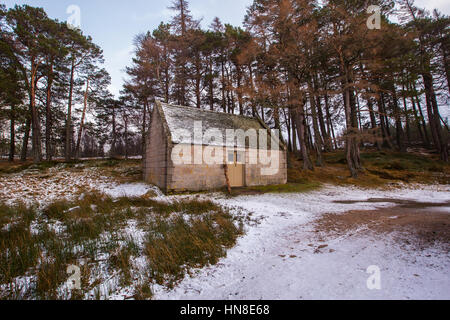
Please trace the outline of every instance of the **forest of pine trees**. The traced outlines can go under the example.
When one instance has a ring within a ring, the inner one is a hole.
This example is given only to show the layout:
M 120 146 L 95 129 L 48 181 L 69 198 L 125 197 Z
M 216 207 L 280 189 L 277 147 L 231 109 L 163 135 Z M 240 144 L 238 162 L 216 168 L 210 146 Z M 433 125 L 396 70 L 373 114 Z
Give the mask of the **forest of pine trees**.
M 323 153 L 343 148 L 351 175 L 356 178 L 363 168 L 359 153 L 366 148 L 386 149 L 404 152 L 412 146 L 436 150 L 442 160 L 448 162 L 448 113 L 450 98 L 450 18 L 436 11 L 428 12 L 415 6 L 413 0 L 371 0 L 370 5 L 380 6 L 382 14 L 380 29 L 368 29 L 368 3 L 356 0 L 255 0 L 248 9 L 242 28 L 222 23 L 218 17 L 207 28 L 190 13 L 188 0 L 172 0 L 173 19 L 160 24 L 157 29 L 135 36 L 135 56 L 126 71 L 127 80 L 118 99 L 107 90 L 111 78 L 104 68 L 102 51 L 91 38 L 47 16 L 44 10 L 28 6 L 0 7 L 0 153 L 10 159 L 32 157 L 35 162 L 61 157 L 69 160 L 84 157 L 111 156 L 133 156 L 142 154 L 145 139 L 155 98 L 175 104 L 243 115 L 258 115 L 273 128 L 280 129 L 291 153 L 302 159 L 306 171 L 324 165 Z

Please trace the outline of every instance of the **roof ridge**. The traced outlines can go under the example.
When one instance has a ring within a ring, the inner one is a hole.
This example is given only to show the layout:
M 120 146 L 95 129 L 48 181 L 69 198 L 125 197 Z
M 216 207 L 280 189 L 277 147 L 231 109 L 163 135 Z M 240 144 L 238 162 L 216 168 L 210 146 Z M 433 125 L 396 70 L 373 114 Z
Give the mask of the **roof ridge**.
M 222 112 L 204 109 L 200 109 L 196 107 L 189 106 L 185 106 L 173 104 L 162 102 L 160 102 L 161 104 L 178 108 L 187 108 L 202 112 L 205 112 L 218 114 L 232 116 L 242 118 L 249 119 L 253 120 L 258 121 L 258 118 L 256 117 L 251 116 L 239 115 Z

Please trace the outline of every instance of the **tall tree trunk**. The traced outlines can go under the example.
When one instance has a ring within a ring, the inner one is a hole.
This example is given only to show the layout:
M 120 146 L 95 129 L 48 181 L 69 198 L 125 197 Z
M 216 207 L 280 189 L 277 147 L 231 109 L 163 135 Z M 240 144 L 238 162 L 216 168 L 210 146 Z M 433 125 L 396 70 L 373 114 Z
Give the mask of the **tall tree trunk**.
M 273 116 L 275 125 L 275 129 L 279 130 L 281 129 L 280 120 L 280 112 L 279 107 L 275 106 L 273 112 Z
M 196 102 L 196 107 L 199 109 L 201 109 L 201 69 L 201 63 L 200 58 L 197 57 L 196 66 L 195 88 Z
M 53 156 L 52 135 L 52 112 L 51 108 L 52 100 L 52 96 L 53 74 L 53 66 L 54 65 L 50 64 L 49 71 L 47 77 L 46 100 L 46 128 L 45 137 L 46 157 L 47 161 L 51 161 Z
M 329 99 L 328 94 L 325 94 L 325 106 L 326 110 L 327 124 L 328 136 L 332 139 L 334 146 L 335 150 L 339 149 L 338 148 L 338 147 L 334 130 L 331 116 L 329 103 Z
M 345 94 L 346 127 L 347 126 L 345 141 L 346 141 L 346 147 L 345 145 L 347 163 L 352 177 L 357 179 L 358 175 L 358 171 L 361 167 L 360 162 L 359 151 L 359 147 L 356 138 L 358 131 L 352 120 L 352 110 L 350 94 L 350 89 L 346 87 Z
M 415 99 L 414 101 L 413 91 L 409 83 L 408 86 L 408 91 L 412 93 L 411 94 L 410 98 L 413 110 L 415 122 L 422 142 L 427 145 L 429 143 L 428 142 L 422 129 L 421 120 L 418 114 L 418 112 L 416 106 Z M 423 129 L 425 130 L 425 134 L 426 132 L 426 125 Z
M 303 105 L 300 105 L 297 110 L 294 111 L 295 116 L 295 120 L 297 131 L 297 136 L 300 143 L 301 152 L 303 161 L 303 166 L 304 170 L 314 170 L 314 167 L 311 161 L 305 137 L 304 114 L 304 109 Z
M 308 83 L 309 91 L 309 98 L 311 110 L 313 126 L 314 134 L 314 141 L 315 139 L 314 147 L 317 156 L 316 161 L 316 165 L 320 167 L 323 166 L 322 152 L 322 148 L 323 144 L 322 139 L 319 128 L 316 104 L 316 100 L 314 98 L 313 93 L 313 89 L 310 83 Z
M 80 157 L 81 142 L 83 130 L 84 130 L 84 124 L 86 113 L 88 101 L 89 82 L 89 78 L 87 78 L 86 85 L 86 87 L 84 97 L 84 101 L 82 113 L 78 135 L 75 152 L 76 159 L 79 159 Z
M 358 177 L 358 172 L 362 169 L 358 139 L 359 132 L 358 131 L 358 124 L 357 119 L 355 99 L 351 87 L 352 82 L 350 72 L 350 67 L 343 62 L 343 69 L 345 73 L 344 92 L 345 96 L 344 100 L 346 121 L 346 132 L 345 136 L 346 146 L 345 146 L 347 162 L 351 175 L 354 179 Z
M 221 61 L 221 84 L 222 102 L 222 106 L 223 112 L 227 113 L 226 106 L 226 100 L 225 91 L 226 87 L 225 80 L 225 68 L 224 63 L 225 62 Z
M 326 127 L 324 115 L 323 110 L 321 105 L 321 101 L 320 97 L 317 97 L 317 103 L 316 103 L 318 114 L 319 123 L 323 139 L 325 151 L 330 152 L 333 148 L 331 139 Z
M 242 87 L 241 89 L 242 83 L 242 73 L 241 66 L 237 65 L 239 66 L 236 66 L 237 70 L 237 92 L 239 108 L 239 114 L 242 115 L 244 114 L 244 110 L 242 92 Z
M 164 56 L 166 57 L 165 62 L 165 66 L 164 70 L 165 74 L 164 87 L 165 99 L 165 103 L 169 103 L 170 93 L 170 72 L 167 61 L 167 48 L 168 47 L 164 46 Z
M 402 85 L 402 91 L 404 108 L 406 125 L 406 133 L 408 144 L 411 144 L 411 135 L 410 124 L 408 107 L 406 99 L 405 85 Z
M 213 73 L 213 64 L 212 57 L 210 57 L 209 67 L 210 71 L 208 82 L 209 84 L 209 94 L 210 106 L 210 110 L 213 111 L 214 109 L 214 92 Z
M 358 129 L 361 131 L 363 131 L 362 119 L 361 112 L 361 107 L 359 97 L 359 93 L 357 92 L 355 92 L 355 101 L 357 116 L 358 125 Z M 362 143 L 363 145 L 363 140 Z
M 71 138 L 72 124 L 72 101 L 73 95 L 74 81 L 75 61 L 73 57 L 72 62 L 70 75 L 69 92 L 68 109 L 67 114 L 66 125 L 65 154 L 65 158 L 66 162 L 71 160 L 72 152 Z
M 124 131 L 125 139 L 125 158 L 127 161 L 129 157 L 128 152 L 128 119 L 126 115 L 124 117 L 124 127 L 125 133 Z
M 377 123 L 372 101 L 371 98 L 368 98 L 367 101 L 367 103 L 369 111 L 370 119 L 371 123 L 371 127 L 372 129 L 376 129 L 377 127 Z
M 288 110 L 289 119 L 290 123 L 291 133 L 292 145 L 291 143 L 292 148 L 292 152 L 296 155 L 298 151 L 297 144 L 297 136 L 296 121 L 295 116 L 296 118 L 296 114 L 292 107 L 289 107 Z M 291 100 L 291 94 L 288 86 L 287 91 L 288 102 L 289 101 Z
M 418 111 L 419 111 L 420 121 L 421 121 L 424 132 L 425 139 L 427 147 L 428 146 L 430 146 L 431 141 L 428 134 L 428 131 L 423 111 L 419 97 L 414 83 L 413 89 L 414 88 L 416 102 Z
M 10 146 L 9 157 L 9 161 L 12 162 L 14 161 L 15 153 L 15 108 L 12 104 L 11 106 L 10 125 Z
M 290 130 L 289 134 L 291 138 L 290 145 L 291 143 L 291 152 L 293 152 L 296 156 L 297 152 L 297 141 L 296 139 L 297 135 L 295 125 L 294 112 L 291 106 L 289 106 L 287 110 L 287 122 L 289 122 L 288 129 L 289 130 Z M 289 84 L 287 84 L 286 88 L 286 92 L 287 102 L 291 101 L 291 93 L 290 89 Z
M 21 156 L 21 161 L 23 161 L 23 162 L 27 160 L 28 148 L 30 134 L 31 126 L 31 108 L 27 114 L 27 115 L 25 127 L 25 131 L 22 145 Z
M 304 126 L 305 124 L 306 132 L 306 136 L 307 146 L 309 150 L 314 150 L 314 144 L 312 136 L 311 128 L 308 121 L 307 122 L 307 117 L 305 117 Z
M 371 123 L 371 128 L 372 128 L 376 146 L 378 151 L 379 151 L 383 148 L 382 147 L 381 143 L 382 137 L 380 137 L 380 131 L 378 127 L 374 110 L 374 107 L 373 102 L 370 97 L 367 100 L 367 104 L 368 106 Z
M 292 153 L 293 151 L 291 129 L 291 119 L 290 114 L 286 113 L 284 109 L 284 120 L 285 118 L 284 124 L 285 124 L 288 137 L 287 140 L 288 147 L 288 151 Z
M 382 148 L 382 144 L 381 143 L 382 137 L 380 137 L 380 131 L 377 124 L 376 116 L 374 110 L 374 104 L 371 96 L 372 92 L 370 89 L 366 89 L 367 99 L 367 105 L 369 110 L 369 114 L 371 123 L 371 128 L 373 132 L 376 147 L 379 152 Z M 365 79 L 369 80 L 366 74 L 364 67 L 362 63 L 360 63 L 359 65 L 363 76 Z
M 304 170 L 314 170 L 314 167 L 311 161 L 306 141 L 305 115 L 304 104 L 304 99 L 300 95 L 297 88 L 295 88 L 296 95 L 295 96 L 295 100 L 297 107 L 292 110 L 296 128 L 298 140 L 300 144 L 301 152 L 303 160 L 303 166 Z
M 297 154 L 298 150 L 297 141 L 297 135 L 296 124 L 294 114 L 290 108 L 289 113 L 290 111 L 291 127 L 292 145 L 292 150 L 294 154 Z
M 145 157 L 146 151 L 147 131 L 147 115 L 148 105 L 148 101 L 149 100 L 145 99 L 144 104 L 143 116 L 142 125 L 141 136 L 142 134 L 142 156 Z
M 396 139 L 399 150 L 403 152 L 406 151 L 406 147 L 404 144 L 404 133 L 402 125 L 400 108 L 398 103 L 398 99 L 396 91 L 395 86 L 393 83 L 391 86 L 391 91 L 393 104 L 393 108 L 394 116 L 396 124 Z
M 117 153 L 116 155 L 117 134 L 116 127 L 116 108 L 115 104 L 113 104 L 112 109 L 112 140 L 110 153 L 110 157 L 112 158 L 116 157 Z
M 385 119 L 387 119 L 385 115 L 386 113 L 385 106 L 383 100 L 384 100 L 383 93 L 379 93 L 378 96 L 378 107 L 380 122 L 381 131 L 383 139 L 383 147 L 386 147 L 393 150 L 393 146 L 391 140 L 390 134 L 388 130 L 388 124 Z
M 316 95 L 315 102 L 317 110 L 317 114 L 320 127 L 321 134 L 323 138 L 323 144 L 324 150 L 329 153 L 332 149 L 332 145 L 330 137 L 326 128 L 324 115 L 321 103 L 321 99 L 319 95 Z M 315 74 L 313 78 L 313 84 L 314 90 L 316 93 L 319 89 L 319 79 L 317 74 Z
M 248 65 L 249 73 L 249 78 L 251 90 L 251 94 L 253 95 L 255 94 L 255 90 L 253 76 L 253 70 L 251 64 Z M 254 103 L 254 97 L 252 96 L 251 98 L 252 114 L 253 117 L 256 117 L 257 113 L 255 104 Z
M 31 120 L 32 128 L 32 143 L 33 163 L 40 163 L 42 160 L 41 138 L 41 134 L 39 116 L 36 104 L 36 96 L 37 76 L 37 72 L 38 64 L 32 63 L 31 79 L 30 84 L 31 88 L 30 89 L 30 96 L 31 116 L 32 122 Z
M 382 105 L 384 121 L 386 133 L 390 140 L 391 141 L 392 136 L 390 128 L 390 124 L 388 112 L 386 106 L 385 97 L 384 93 L 381 93 L 381 105 Z M 392 144 L 390 148 L 394 148 Z
M 437 101 L 433 85 L 433 79 L 431 74 L 425 71 L 422 75 L 424 83 L 426 95 L 428 116 L 431 128 L 432 134 L 433 139 L 435 146 L 440 154 L 441 160 L 448 162 L 448 149 L 447 142 L 443 138 L 441 130 L 442 130 L 441 125 L 440 115 L 437 103 Z

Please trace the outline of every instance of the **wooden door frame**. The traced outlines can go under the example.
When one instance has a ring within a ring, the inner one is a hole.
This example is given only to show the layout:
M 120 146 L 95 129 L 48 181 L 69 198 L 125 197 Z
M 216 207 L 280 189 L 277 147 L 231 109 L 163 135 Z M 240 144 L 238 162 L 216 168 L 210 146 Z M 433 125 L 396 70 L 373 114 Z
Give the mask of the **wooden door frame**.
M 236 148 L 233 148 L 233 159 L 234 157 L 233 165 L 241 165 L 242 167 L 242 186 L 237 186 L 240 187 L 246 187 L 246 160 L 245 162 L 246 156 L 246 152 L 245 148 L 244 151 L 240 151 Z M 242 163 L 238 163 L 238 153 L 242 153 L 243 155 L 243 159 Z M 227 150 L 227 166 L 230 166 L 229 157 L 228 157 L 231 150 Z M 230 179 L 231 181 L 231 177 L 230 175 Z M 231 170 L 228 171 L 231 172 Z

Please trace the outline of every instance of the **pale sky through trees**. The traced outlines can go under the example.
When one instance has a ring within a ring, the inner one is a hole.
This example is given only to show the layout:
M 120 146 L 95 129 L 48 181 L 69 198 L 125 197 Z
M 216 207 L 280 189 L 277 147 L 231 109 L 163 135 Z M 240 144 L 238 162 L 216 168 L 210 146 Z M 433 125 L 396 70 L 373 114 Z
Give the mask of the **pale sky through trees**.
M 171 4 L 171 0 L 132 0 L 128 2 L 113 0 L 109 1 L 99 0 L 27 0 L 23 1 L 5 0 L 6 7 L 11 7 L 17 4 L 26 4 L 37 7 L 43 7 L 50 17 L 65 21 L 70 16 L 65 12 L 70 5 L 78 5 L 81 10 L 81 28 L 85 34 L 92 36 L 94 43 L 98 44 L 104 51 L 105 61 L 105 66 L 112 78 L 111 92 L 118 96 L 123 83 L 125 66 L 130 65 L 133 54 L 133 39 L 139 33 L 155 30 L 161 21 L 168 22 L 173 12 L 166 8 Z M 218 16 L 224 23 L 229 23 L 236 26 L 241 25 L 247 8 L 254 0 L 190 0 L 190 6 L 191 12 L 195 18 L 202 19 L 202 24 L 204 28 L 208 27 L 214 17 Z M 429 10 L 436 8 L 446 14 L 450 14 L 450 0 L 417 0 L 416 4 Z

